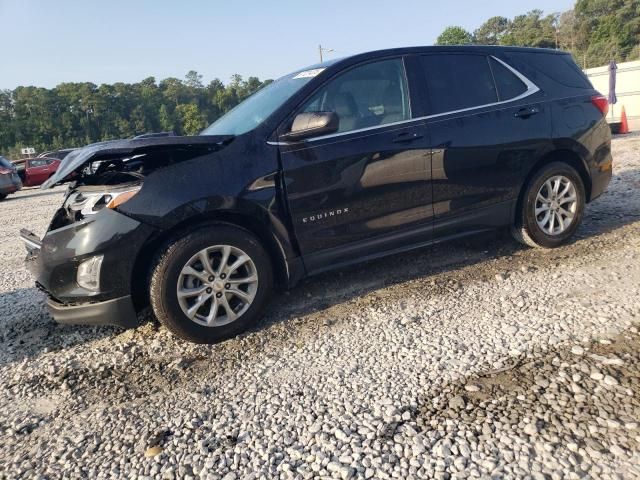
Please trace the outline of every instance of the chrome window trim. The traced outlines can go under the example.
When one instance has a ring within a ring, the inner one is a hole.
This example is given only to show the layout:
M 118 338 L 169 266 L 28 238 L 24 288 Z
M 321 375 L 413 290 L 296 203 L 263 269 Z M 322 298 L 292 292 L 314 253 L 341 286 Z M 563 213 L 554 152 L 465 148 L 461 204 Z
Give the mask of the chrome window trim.
M 525 84 L 527 90 L 521 94 L 510 99 L 491 103 L 472 107 L 425 116 L 369 127 L 343 132 L 325 135 L 304 140 L 303 143 L 309 143 L 356 133 L 363 132 L 410 123 L 416 121 L 428 120 L 449 115 L 477 110 L 479 109 L 506 104 L 518 101 L 530 96 L 540 91 L 540 88 L 517 70 L 498 58 L 492 55 L 488 56 L 501 64 L 510 71 L 520 80 Z M 296 143 L 286 142 L 268 141 L 267 144 L 272 145 L 292 145 Z
M 382 125 L 378 125 L 349 131 L 315 137 L 303 140 L 302 142 L 287 142 L 267 141 L 267 144 L 272 145 L 294 145 L 298 143 L 314 142 L 320 140 L 333 138 L 355 133 L 371 131 L 386 127 L 391 127 L 421 121 L 429 117 L 417 117 L 411 119 L 388 123 Z

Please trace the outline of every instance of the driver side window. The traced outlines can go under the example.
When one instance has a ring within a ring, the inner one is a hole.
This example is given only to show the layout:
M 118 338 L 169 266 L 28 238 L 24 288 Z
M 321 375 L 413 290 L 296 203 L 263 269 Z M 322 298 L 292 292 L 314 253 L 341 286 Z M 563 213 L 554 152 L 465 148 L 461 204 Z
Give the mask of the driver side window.
M 301 112 L 333 112 L 339 117 L 339 125 L 338 132 L 345 132 L 407 120 L 411 118 L 408 90 L 403 62 L 400 58 L 386 60 L 369 63 L 356 67 L 342 74 L 330 81 L 311 97 L 303 107 Z

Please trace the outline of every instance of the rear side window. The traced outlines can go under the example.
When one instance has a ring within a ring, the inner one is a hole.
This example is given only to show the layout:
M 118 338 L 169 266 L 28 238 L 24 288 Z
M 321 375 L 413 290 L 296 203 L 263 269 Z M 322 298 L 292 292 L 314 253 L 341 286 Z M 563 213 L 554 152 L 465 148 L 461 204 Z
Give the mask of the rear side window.
M 489 58 L 498 93 L 498 97 L 500 101 L 506 101 L 514 98 L 526 92 L 527 86 L 512 72 L 499 62 L 493 58 Z
M 428 95 L 430 106 L 430 114 L 437 114 L 481 106 L 497 102 L 498 98 L 492 74 L 487 59 L 484 55 L 460 54 L 436 54 L 421 56 L 421 64 L 427 84 Z
M 588 79 L 575 63 L 570 55 L 566 54 L 525 53 L 519 52 L 513 52 L 508 55 L 537 70 L 553 80 L 561 84 L 569 87 L 591 89 L 593 88 Z

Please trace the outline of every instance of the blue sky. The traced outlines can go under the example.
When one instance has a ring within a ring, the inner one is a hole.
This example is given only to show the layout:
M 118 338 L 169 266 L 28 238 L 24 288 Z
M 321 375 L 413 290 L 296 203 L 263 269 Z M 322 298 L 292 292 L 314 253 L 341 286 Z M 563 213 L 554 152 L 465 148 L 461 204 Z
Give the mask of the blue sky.
M 432 44 L 446 25 L 460 25 L 471 31 L 491 16 L 500 15 L 510 17 L 538 8 L 550 13 L 570 9 L 574 0 L 468 0 L 446 1 L 418 0 L 324 0 L 320 1 L 298 0 L 234 0 L 228 1 L 156 0 L 0 0 L 0 14 L 3 44 L 0 60 L 0 88 L 14 88 L 19 85 L 51 87 L 65 81 L 88 81 L 96 83 L 134 82 L 153 75 L 158 80 L 171 76 L 183 78 L 187 71 L 195 70 L 202 74 L 205 82 L 217 77 L 226 83 L 232 74 L 273 78 L 318 61 L 318 44 L 335 49 L 327 58 L 389 47 Z

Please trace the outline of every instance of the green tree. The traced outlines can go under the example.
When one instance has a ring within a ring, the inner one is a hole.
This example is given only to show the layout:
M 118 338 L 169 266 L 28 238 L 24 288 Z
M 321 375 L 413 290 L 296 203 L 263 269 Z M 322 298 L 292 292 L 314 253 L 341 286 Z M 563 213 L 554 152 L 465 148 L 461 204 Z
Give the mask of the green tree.
M 623 61 L 630 57 L 640 43 L 640 0 L 577 0 L 575 7 L 576 30 L 578 38 L 578 50 L 581 51 L 588 66 L 604 65 L 613 59 Z
M 179 120 L 181 133 L 188 135 L 196 135 L 207 126 L 207 121 L 204 115 L 198 110 L 198 106 L 194 104 L 181 104 L 176 107 L 176 114 Z
M 201 75 L 194 71 L 186 73 L 185 81 L 175 78 L 164 79 L 158 83 L 154 77 L 149 77 L 139 82 L 130 84 L 119 82 L 111 85 L 105 84 L 98 86 L 91 83 L 63 83 L 52 89 L 25 87 L 0 91 L 0 154 L 19 156 L 19 147 L 31 146 L 40 151 L 56 148 L 81 146 L 91 142 L 130 137 L 143 133 L 157 131 L 174 131 L 181 134 L 195 134 L 257 90 L 271 81 L 262 82 L 254 76 L 245 80 L 239 75 L 233 76 L 227 86 L 217 78 L 205 86 Z
M 509 32 L 510 22 L 506 17 L 496 16 L 489 19 L 474 32 L 474 42 L 478 44 L 489 45 L 498 45 L 501 43 L 503 36 Z
M 160 81 L 160 90 L 162 91 L 162 95 L 172 103 L 172 104 L 176 106 L 185 101 L 187 94 L 187 90 L 183 82 L 176 78 L 168 78 Z
M 546 48 L 556 48 L 556 26 L 557 17 L 554 15 L 543 16 L 542 10 L 532 10 L 526 14 L 517 16 L 511 21 L 509 31 L 501 38 L 501 44 L 506 45 Z
M 173 115 L 169 111 L 166 105 L 162 104 L 159 111 L 159 121 L 160 127 L 162 131 L 175 131 L 175 121 Z
M 195 71 L 191 70 L 185 76 L 186 80 L 185 84 L 189 87 L 195 89 L 199 88 L 203 88 L 202 79 L 202 75 L 199 74 Z
M 562 13 L 558 19 L 558 35 L 559 47 L 564 50 L 567 50 L 575 54 L 577 50 L 578 37 L 576 15 L 573 9 Z
M 15 145 L 15 128 L 14 119 L 15 115 L 12 98 L 12 92 L 9 90 L 0 90 L 0 148 L 3 146 L 8 146 Z
M 461 27 L 457 26 L 450 26 L 445 29 L 439 36 L 436 41 L 436 45 L 464 45 L 471 44 L 473 40 L 472 35 L 467 31 Z

